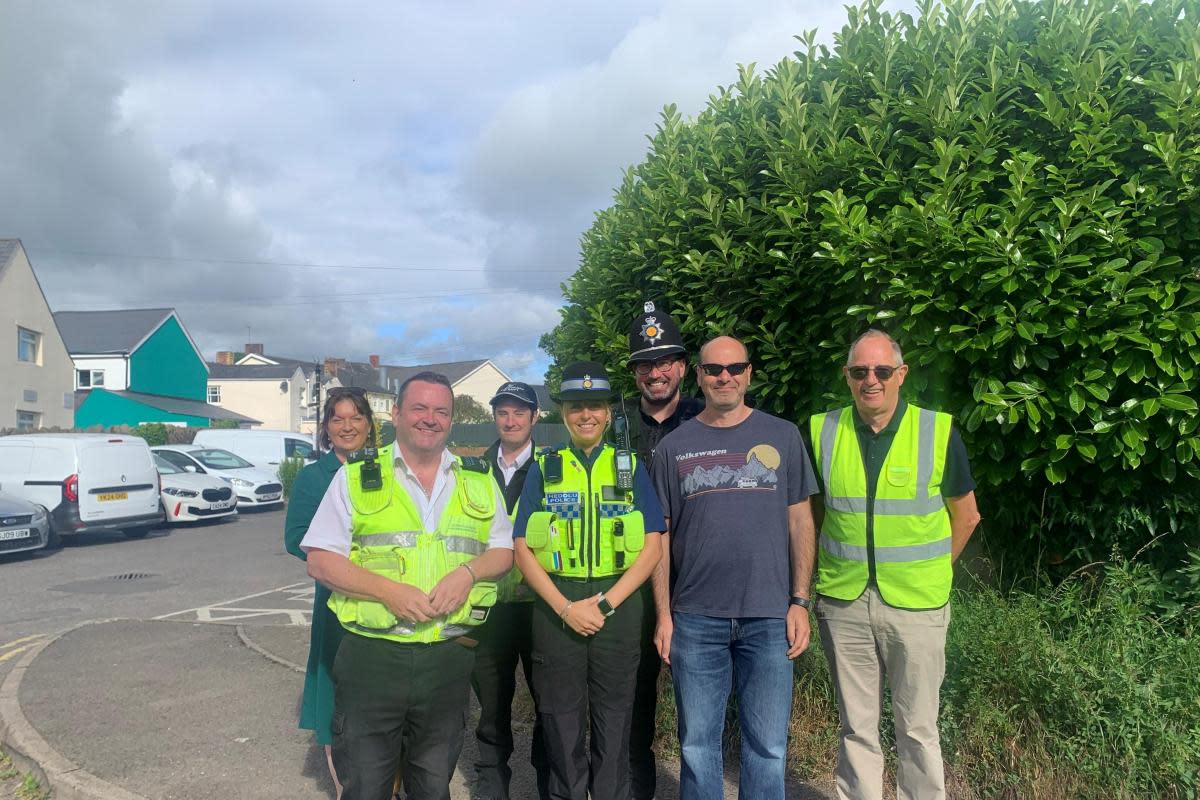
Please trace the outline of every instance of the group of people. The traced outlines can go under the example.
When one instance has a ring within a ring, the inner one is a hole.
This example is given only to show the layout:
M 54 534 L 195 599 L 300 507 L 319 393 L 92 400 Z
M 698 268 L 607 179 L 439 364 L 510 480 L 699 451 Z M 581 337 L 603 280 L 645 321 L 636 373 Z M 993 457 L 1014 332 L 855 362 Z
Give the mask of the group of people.
M 343 800 L 446 799 L 465 736 L 469 692 L 479 700 L 475 797 L 510 798 L 513 702 L 518 667 L 532 690 L 536 711 L 530 756 L 539 800 L 645 800 L 655 796 L 654 735 L 661 664 L 668 664 L 674 689 L 681 757 L 680 797 L 699 800 L 724 797 L 722 737 L 730 691 L 735 692 L 741 739 L 739 797 L 783 800 L 794 660 L 810 642 L 810 614 L 815 616 L 837 694 L 841 726 L 836 788 L 838 798 L 882 799 L 884 758 L 878 734 L 885 681 L 891 691 L 898 754 L 897 795 L 903 800 L 945 797 L 937 721 L 953 564 L 979 521 L 966 449 L 948 415 L 907 404 L 899 393 L 908 369 L 897 341 L 872 329 L 850 344 L 844 374 L 853 403 L 812 417 L 803 428 L 746 404 L 754 367 L 744 343 L 722 335 L 701 346 L 693 369 L 703 398 L 682 395 L 689 356 L 674 320 L 649 302 L 631 324 L 628 364 L 640 396 L 618 400 L 605 365 L 590 361 L 564 365 L 556 397 L 571 444 L 552 448 L 537 444 L 538 396 L 523 382 L 504 383 L 490 400 L 499 438 L 482 457 L 458 457 L 447 449 L 455 404 L 449 380 L 431 371 L 414 375 L 401 386 L 392 410 L 396 442 L 378 449 L 366 397 L 352 388 L 329 392 L 321 437 L 328 454 L 299 473 L 288 511 L 286 541 L 317 582 L 311 646 L 300 724 L 316 732 Z

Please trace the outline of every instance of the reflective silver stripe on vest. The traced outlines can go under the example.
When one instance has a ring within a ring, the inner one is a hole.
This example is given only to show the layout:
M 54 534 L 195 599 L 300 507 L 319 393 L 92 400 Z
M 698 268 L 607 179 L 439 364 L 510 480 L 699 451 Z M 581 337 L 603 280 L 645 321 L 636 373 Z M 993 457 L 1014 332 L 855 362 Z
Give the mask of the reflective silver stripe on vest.
M 942 540 L 916 545 L 875 548 L 875 563 L 901 563 L 918 561 L 951 555 L 951 538 L 947 537 Z M 830 555 L 846 560 L 865 562 L 869 559 L 866 546 L 852 545 L 836 541 L 823 533 L 820 538 L 820 548 Z
M 444 539 L 446 551 L 449 552 L 461 553 L 478 556 L 482 554 L 486 549 L 486 544 L 476 539 L 459 536 L 449 536 Z
M 874 515 L 879 516 L 899 516 L 931 514 L 944 508 L 944 502 L 940 496 L 914 499 L 913 500 L 891 499 L 876 500 L 874 506 Z M 867 507 L 866 498 L 836 497 L 825 496 L 825 504 L 827 508 L 846 513 L 866 513 Z
M 929 483 L 933 475 L 936 428 L 936 413 L 927 409 L 918 409 L 918 456 L 916 498 L 911 500 L 903 499 L 876 499 L 873 508 L 873 514 L 880 516 L 921 516 L 931 514 L 944 509 L 944 502 L 940 496 L 929 497 Z M 822 476 L 827 488 L 824 500 L 826 507 L 839 512 L 865 514 L 867 510 L 867 499 L 863 497 L 846 497 L 829 495 L 828 490 L 840 411 L 834 411 L 826 413 L 821 430 L 821 458 Z
M 467 626 L 457 625 L 450 625 L 444 627 L 441 632 L 441 636 L 445 638 L 452 638 L 464 635 L 470 630 Z
M 419 531 L 398 531 L 397 532 L 366 534 L 354 537 L 354 541 L 362 547 L 385 547 L 392 546 L 412 548 L 417 546 Z
M 358 631 L 368 634 L 381 635 L 411 635 L 415 633 L 415 628 L 402 623 L 397 625 L 385 628 L 375 628 L 364 626 L 360 624 L 352 622 L 346 622 L 342 624 L 347 630 Z

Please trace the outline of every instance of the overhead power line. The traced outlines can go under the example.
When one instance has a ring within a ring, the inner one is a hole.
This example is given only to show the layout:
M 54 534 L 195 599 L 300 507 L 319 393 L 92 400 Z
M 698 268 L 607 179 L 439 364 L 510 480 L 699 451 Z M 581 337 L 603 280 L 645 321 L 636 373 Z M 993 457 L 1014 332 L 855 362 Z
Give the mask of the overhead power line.
M 563 274 L 568 270 L 561 268 L 535 267 L 523 267 L 496 269 L 481 267 L 391 265 L 333 264 L 245 259 L 231 259 L 112 253 L 76 250 L 39 249 L 35 250 L 38 255 L 79 256 L 85 257 L 179 263 L 224 264 L 222 265 L 357 270 L 420 272 L 448 272 L 467 273 L 506 272 Z

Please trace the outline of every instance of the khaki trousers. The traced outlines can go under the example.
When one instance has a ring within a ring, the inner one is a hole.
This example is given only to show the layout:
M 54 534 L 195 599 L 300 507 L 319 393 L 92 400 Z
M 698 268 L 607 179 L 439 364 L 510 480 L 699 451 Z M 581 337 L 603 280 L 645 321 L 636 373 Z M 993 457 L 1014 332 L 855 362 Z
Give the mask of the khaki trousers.
M 853 602 L 820 596 L 816 610 L 822 642 L 837 693 L 841 728 L 836 784 L 837 800 L 882 800 L 884 759 L 878 734 L 885 677 L 891 691 L 898 756 L 897 800 L 945 800 L 944 775 L 937 724 L 940 688 L 945 672 L 945 643 L 950 614 L 949 604 L 933 611 L 910 611 L 886 605 L 873 585 Z

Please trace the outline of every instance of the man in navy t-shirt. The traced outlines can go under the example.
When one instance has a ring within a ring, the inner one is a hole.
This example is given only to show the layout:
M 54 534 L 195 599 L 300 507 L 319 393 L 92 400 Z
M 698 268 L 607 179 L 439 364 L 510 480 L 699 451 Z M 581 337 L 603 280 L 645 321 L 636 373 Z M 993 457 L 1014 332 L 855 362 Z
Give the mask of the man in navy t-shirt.
M 660 655 L 671 667 L 678 711 L 682 761 L 680 795 L 701 800 L 723 797 L 722 736 L 727 698 L 735 676 L 742 744 L 739 797 L 757 800 L 783 800 L 787 731 L 791 707 L 793 659 L 807 648 L 810 633 L 808 611 L 816 542 L 809 497 L 818 491 L 811 463 L 796 425 L 745 405 L 744 398 L 753 372 L 745 345 L 730 337 L 718 337 L 702 347 L 696 378 L 706 398 L 706 410 L 665 437 L 654 455 L 653 478 L 667 520 L 669 561 L 664 560 L 653 578 L 658 619 L 656 642 Z

